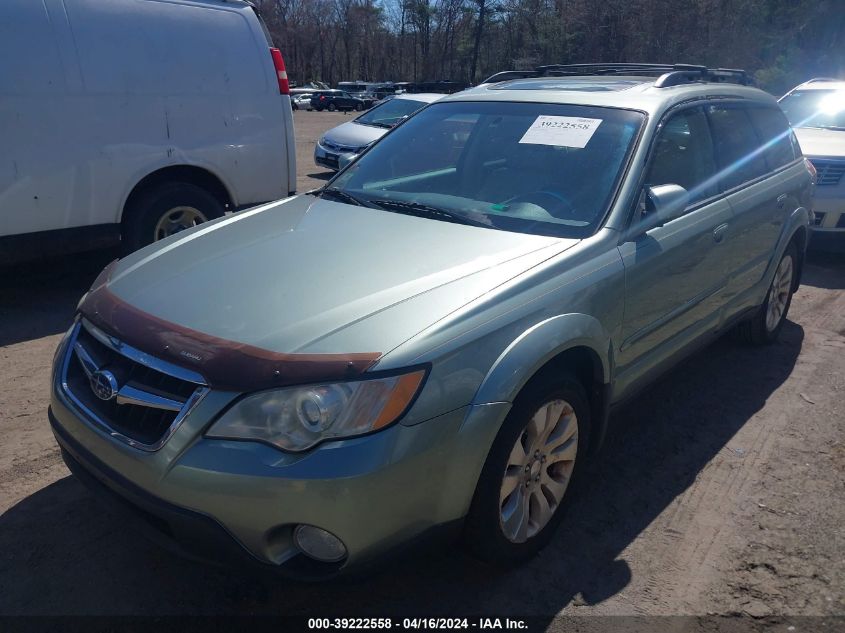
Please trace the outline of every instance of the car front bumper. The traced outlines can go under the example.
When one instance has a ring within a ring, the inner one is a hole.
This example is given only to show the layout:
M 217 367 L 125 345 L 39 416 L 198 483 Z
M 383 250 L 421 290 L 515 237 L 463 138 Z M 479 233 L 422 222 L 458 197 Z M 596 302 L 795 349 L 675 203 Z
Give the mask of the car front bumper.
M 468 510 L 480 471 L 493 438 L 510 406 L 506 403 L 464 407 L 411 427 L 399 424 L 365 437 L 324 444 L 305 454 L 286 453 L 257 442 L 206 439 L 203 432 L 234 395 L 210 392 L 158 452 L 145 452 L 120 443 L 86 420 L 54 380 L 50 412 L 51 425 L 70 469 L 84 482 L 113 500 L 157 541 L 189 557 L 229 564 L 237 557 L 298 578 L 323 578 L 376 561 L 382 556 L 444 526 L 457 524 Z M 301 523 L 326 529 L 342 540 L 347 549 L 347 557 L 339 563 L 321 563 L 304 556 L 293 543 L 293 529 Z

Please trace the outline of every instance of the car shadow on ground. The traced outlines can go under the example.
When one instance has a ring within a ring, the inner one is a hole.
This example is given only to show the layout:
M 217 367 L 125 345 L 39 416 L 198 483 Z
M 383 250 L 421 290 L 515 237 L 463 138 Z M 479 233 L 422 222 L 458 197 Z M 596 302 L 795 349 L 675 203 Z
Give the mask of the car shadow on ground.
M 807 254 L 806 265 L 802 277 L 802 284 L 819 288 L 824 288 L 834 290 L 845 290 L 845 252 L 840 253 L 821 251 L 816 251 L 811 248 Z
M 548 548 L 527 565 L 505 572 L 474 562 L 453 548 L 395 559 L 376 575 L 318 584 L 302 584 L 209 567 L 175 558 L 135 535 L 102 509 L 100 502 L 69 476 L 18 502 L 0 518 L 0 613 L 163 614 L 243 614 L 408 616 L 509 615 L 552 617 L 571 602 L 596 604 L 615 594 L 631 582 L 632 572 L 623 555 L 626 547 L 692 484 L 699 472 L 721 451 L 733 449 L 727 444 L 791 374 L 805 337 L 802 327 L 787 321 L 779 343 L 761 349 L 721 340 L 695 355 L 613 415 L 608 442 L 590 466 L 563 525 Z
M 69 327 L 79 300 L 103 268 L 120 254 L 115 248 L 67 256 L 44 258 L 31 262 L 10 266 L 0 267 L 0 347 L 64 332 Z
M 322 172 L 316 172 L 308 174 L 307 173 L 307 177 L 318 180 L 327 181 L 331 179 L 335 174 L 337 172 L 329 171 L 324 171 Z

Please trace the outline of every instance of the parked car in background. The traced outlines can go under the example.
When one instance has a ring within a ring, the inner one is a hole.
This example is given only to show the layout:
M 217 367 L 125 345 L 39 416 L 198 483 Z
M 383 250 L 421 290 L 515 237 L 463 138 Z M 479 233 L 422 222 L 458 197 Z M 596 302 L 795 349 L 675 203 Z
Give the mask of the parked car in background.
M 306 110 L 310 111 L 314 109 L 313 108 L 311 101 L 314 93 L 304 93 L 296 95 L 292 99 L 292 108 L 295 110 Z
M 295 85 L 291 84 L 290 93 L 291 97 L 297 96 L 303 94 L 310 94 L 317 90 L 329 90 L 330 86 L 324 82 L 318 81 L 312 81 L 302 84 Z
M 81 480 L 103 491 L 162 540 L 200 558 L 257 560 L 264 568 L 299 577 L 327 578 L 371 561 L 423 536 L 460 536 L 474 555 L 503 567 L 527 560 L 550 541 L 591 454 L 601 445 L 611 410 L 686 356 L 733 327 L 752 344 L 777 340 L 800 279 L 809 224 L 811 176 L 774 97 L 743 84 L 745 73 L 668 66 L 618 71 L 606 63 L 597 76 L 544 77 L 498 84 L 443 98 L 396 127 L 320 190 L 254 209 L 148 247 L 106 268 L 80 303 L 77 318 L 56 351 L 49 418 L 65 462 Z
M 200 3 L 189 1 L 59 0 L 43 3 L 26 0 L 5 0 L 0 3 L 0 24 L 7 25 L 0 43 L 0 127 L 3 131 L 0 164 L 0 260 L 5 261 L 122 243 L 128 251 L 237 209 L 285 197 L 296 189 L 294 130 L 283 61 L 250 2 Z
M 352 96 L 361 99 L 365 102 L 365 107 L 370 107 L 379 100 L 378 91 L 383 88 L 386 84 L 377 82 L 367 82 L 360 81 L 356 82 L 339 82 L 335 88 L 347 92 Z
M 324 90 L 320 91 L 316 91 L 312 94 L 311 101 L 312 108 L 317 111 L 321 111 L 325 110 L 332 111 L 344 110 L 349 111 L 361 111 L 367 108 L 370 104 L 363 99 L 355 97 L 344 91 L 338 90 Z
M 342 124 L 326 132 L 315 144 L 314 159 L 316 166 L 337 170 L 353 159 L 371 144 L 380 138 L 390 129 L 423 107 L 443 97 L 443 94 L 415 94 L 411 95 L 397 95 L 390 99 L 379 104 L 353 120 Z
M 803 152 L 811 161 L 817 172 L 817 182 L 814 196 L 813 209 L 814 213 L 812 246 L 823 249 L 845 250 L 845 80 L 829 79 L 813 79 L 798 86 L 782 97 L 779 102 L 794 130 Z

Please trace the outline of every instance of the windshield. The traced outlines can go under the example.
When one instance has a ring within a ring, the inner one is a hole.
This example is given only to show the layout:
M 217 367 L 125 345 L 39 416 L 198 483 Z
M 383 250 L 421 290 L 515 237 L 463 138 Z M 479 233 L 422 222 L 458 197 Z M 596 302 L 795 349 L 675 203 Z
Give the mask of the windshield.
M 816 90 L 797 91 L 788 95 L 780 101 L 780 105 L 787 116 L 792 127 L 809 127 L 845 130 L 845 90 Z
M 391 99 L 371 109 L 355 120 L 356 123 L 378 127 L 391 128 L 427 104 L 426 102 L 407 99 Z
M 511 231 L 566 237 L 586 237 L 594 232 L 605 216 L 644 119 L 642 113 L 612 108 L 551 104 L 502 102 L 449 102 L 430 105 L 383 138 L 327 186 L 327 190 L 358 203 L 399 212 L 412 212 L 429 217 Z

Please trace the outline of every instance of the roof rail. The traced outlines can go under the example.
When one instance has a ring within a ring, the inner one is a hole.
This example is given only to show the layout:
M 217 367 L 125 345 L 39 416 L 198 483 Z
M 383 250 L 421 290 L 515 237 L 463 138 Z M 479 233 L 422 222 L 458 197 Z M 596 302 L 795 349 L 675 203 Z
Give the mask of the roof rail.
M 845 82 L 845 79 L 841 79 L 829 77 L 816 77 L 818 78 L 813 78 L 802 83 L 806 84 L 826 82 Z
M 509 71 L 502 71 L 494 74 L 481 82 L 483 84 L 500 82 L 515 79 L 537 77 L 538 73 L 537 71 L 527 70 L 511 70 Z
M 627 63 L 591 63 L 587 64 L 555 64 L 539 66 L 534 70 L 510 71 L 498 72 L 481 83 L 494 83 L 522 78 L 552 76 L 602 76 L 615 75 L 658 76 L 654 86 L 660 88 L 695 82 L 712 82 L 735 83 L 746 85 L 751 84 L 751 79 L 744 70 L 720 68 L 711 69 L 700 65 L 675 64 Z

